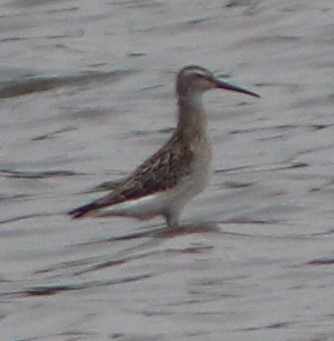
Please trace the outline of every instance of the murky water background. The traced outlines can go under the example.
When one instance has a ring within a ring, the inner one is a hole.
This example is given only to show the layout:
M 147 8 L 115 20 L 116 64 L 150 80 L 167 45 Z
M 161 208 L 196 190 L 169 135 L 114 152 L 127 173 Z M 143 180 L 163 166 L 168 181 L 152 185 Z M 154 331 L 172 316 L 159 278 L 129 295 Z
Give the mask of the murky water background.
M 334 4 L 332 0 L 139 1 L 81 1 L 2 0 L 0 19 L 0 328 L 1 340 L 267 340 L 334 340 L 334 136 L 334 80 Z M 208 189 L 185 209 L 182 219 L 185 226 L 175 233 L 168 233 L 162 220 L 143 222 L 121 218 L 72 221 L 63 213 L 102 194 L 90 192 L 97 184 L 123 177 L 167 140 L 175 123 L 174 81 L 176 72 L 186 64 L 200 64 L 262 95 L 260 100 L 212 90 L 205 98 L 214 146 L 214 175 Z

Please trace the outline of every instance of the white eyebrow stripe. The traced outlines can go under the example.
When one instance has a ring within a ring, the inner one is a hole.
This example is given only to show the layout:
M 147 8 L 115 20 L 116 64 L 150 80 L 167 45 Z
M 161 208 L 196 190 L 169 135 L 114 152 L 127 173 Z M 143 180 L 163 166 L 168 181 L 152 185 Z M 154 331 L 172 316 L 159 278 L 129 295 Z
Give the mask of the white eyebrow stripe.
M 206 72 L 196 69 L 192 70 L 190 70 L 189 73 L 189 75 L 200 75 L 204 77 L 208 74 L 204 73 Z

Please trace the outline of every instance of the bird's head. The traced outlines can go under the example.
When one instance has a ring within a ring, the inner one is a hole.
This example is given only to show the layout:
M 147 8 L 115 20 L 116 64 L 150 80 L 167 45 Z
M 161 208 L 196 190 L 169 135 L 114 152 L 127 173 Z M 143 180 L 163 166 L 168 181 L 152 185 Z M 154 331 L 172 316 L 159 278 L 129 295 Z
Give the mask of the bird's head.
M 241 93 L 255 97 L 260 97 L 259 95 L 253 92 L 235 85 L 230 84 L 215 77 L 212 72 L 202 67 L 192 65 L 184 68 L 180 71 L 177 77 L 177 91 L 178 95 L 182 97 L 187 95 L 193 93 L 201 94 L 210 89 L 214 89 L 214 88 L 227 90 Z

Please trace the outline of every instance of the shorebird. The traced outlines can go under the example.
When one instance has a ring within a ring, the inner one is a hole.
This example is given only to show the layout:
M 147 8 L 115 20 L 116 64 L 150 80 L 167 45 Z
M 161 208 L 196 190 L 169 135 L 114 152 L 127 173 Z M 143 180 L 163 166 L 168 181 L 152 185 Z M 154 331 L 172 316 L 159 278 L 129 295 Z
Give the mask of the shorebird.
M 187 66 L 180 71 L 177 77 L 176 86 L 178 101 L 178 125 L 168 142 L 143 163 L 135 169 L 133 173 L 103 197 L 69 212 L 73 219 L 92 215 L 97 216 L 125 216 L 140 219 L 148 219 L 159 215 L 166 218 L 167 224 L 170 228 L 178 226 L 179 215 L 186 204 L 206 187 L 211 171 L 211 146 L 207 131 L 207 119 L 202 102 L 202 94 L 210 89 L 223 89 L 237 92 L 256 97 L 260 97 L 258 94 L 235 85 L 230 84 L 215 77 L 213 73 L 201 66 Z

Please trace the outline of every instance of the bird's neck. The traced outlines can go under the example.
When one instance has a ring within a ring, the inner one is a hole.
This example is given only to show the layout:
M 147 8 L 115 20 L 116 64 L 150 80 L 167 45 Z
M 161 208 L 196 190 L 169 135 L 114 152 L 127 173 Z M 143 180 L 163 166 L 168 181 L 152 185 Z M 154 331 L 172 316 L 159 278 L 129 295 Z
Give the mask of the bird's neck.
M 181 131 L 185 135 L 189 137 L 196 137 L 200 139 L 206 138 L 207 132 L 207 119 L 202 102 L 202 93 L 191 92 L 184 95 L 179 96 L 178 101 L 178 106 L 179 110 L 178 115 L 179 122 L 178 123 L 177 130 Z

